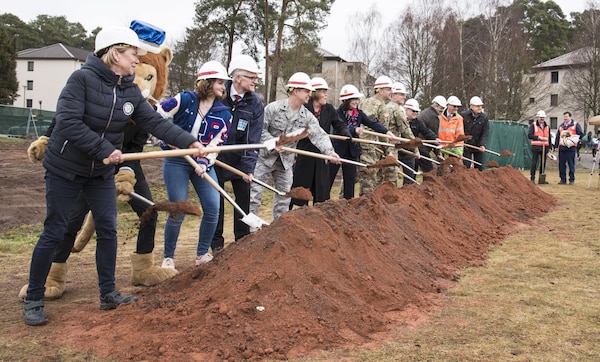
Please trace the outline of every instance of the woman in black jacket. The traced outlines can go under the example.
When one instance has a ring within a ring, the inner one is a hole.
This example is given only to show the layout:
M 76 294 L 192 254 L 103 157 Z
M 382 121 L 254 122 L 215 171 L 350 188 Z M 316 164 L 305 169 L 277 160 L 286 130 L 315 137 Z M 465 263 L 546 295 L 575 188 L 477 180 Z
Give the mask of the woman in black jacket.
M 49 321 L 44 311 L 44 291 L 55 248 L 63 239 L 70 213 L 78 193 L 83 192 L 93 215 L 97 234 L 96 263 L 100 293 L 100 309 L 109 310 L 136 300 L 136 296 L 122 296 L 115 289 L 115 275 L 117 244 L 116 221 L 117 217 L 116 190 L 114 179 L 115 165 L 124 161 L 121 151 L 125 126 L 130 118 L 135 119 L 138 125 L 146 131 L 180 148 L 196 148 L 194 156 L 202 156 L 203 147 L 193 136 L 171 123 L 164 120 L 143 97 L 137 85 L 133 83 L 135 66 L 140 62 L 137 56 L 145 53 L 135 32 L 128 28 L 115 27 L 102 29 L 95 38 L 95 52 L 87 57 L 85 64 L 71 75 L 58 100 L 55 127 L 47 146 L 44 158 L 47 212 L 43 230 L 32 254 L 28 288 L 24 303 L 24 322 L 29 325 L 43 325 Z M 111 164 L 104 164 L 103 159 L 108 159 Z
M 363 111 L 358 108 L 359 104 L 359 98 L 364 96 L 354 85 L 348 84 L 341 88 L 339 100 L 343 102 L 337 110 L 339 118 L 345 121 L 349 131 L 353 138 L 358 138 L 362 131 L 361 125 L 363 124 L 377 132 L 394 136 L 389 130 L 380 123 L 369 118 Z M 342 158 L 354 160 L 358 160 L 362 151 L 360 144 L 352 142 L 349 138 L 349 140 L 331 140 L 336 153 Z M 354 164 L 342 163 L 343 183 L 343 198 L 350 199 L 354 197 L 355 191 L 356 176 L 357 170 Z M 330 166 L 330 187 L 332 186 L 340 166 L 332 163 Z
M 303 155 L 297 155 L 295 164 L 292 188 L 299 187 L 310 189 L 313 197 L 313 203 L 323 202 L 329 199 L 331 187 L 329 173 L 329 166 L 325 160 Z M 311 80 L 312 85 L 315 90 L 311 95 L 311 99 L 305 106 L 317 119 L 322 129 L 329 133 L 333 130 L 334 134 L 351 137 L 351 135 L 345 122 L 340 119 L 333 105 L 327 103 L 328 97 L 328 86 L 326 81 L 320 77 L 316 77 Z M 318 153 L 321 151 L 307 138 L 299 140 L 297 145 L 297 149 Z M 290 211 L 294 205 L 303 206 L 308 205 L 308 201 L 292 198 L 290 204 Z

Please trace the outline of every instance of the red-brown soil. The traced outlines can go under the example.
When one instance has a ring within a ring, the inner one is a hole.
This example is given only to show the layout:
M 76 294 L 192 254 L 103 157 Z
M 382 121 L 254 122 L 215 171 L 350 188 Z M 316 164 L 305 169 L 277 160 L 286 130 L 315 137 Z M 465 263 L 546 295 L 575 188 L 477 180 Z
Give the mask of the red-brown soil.
M 279 359 L 326 354 L 329 350 L 344 349 L 384 341 L 406 326 L 414 324 L 424 312 L 440 304 L 442 294 L 456 283 L 461 267 L 483 265 L 489 246 L 500 242 L 518 225 L 544 214 L 556 201 L 509 166 L 482 172 L 457 167 L 444 176 L 426 175 L 423 184 L 398 188 L 389 183 L 362 197 L 351 200 L 334 200 L 289 212 L 262 229 L 227 247 L 205 266 L 180 269 L 180 274 L 156 287 L 141 289 L 138 293 L 139 302 L 108 312 L 99 312 L 97 303 L 68 305 L 63 301 L 53 302 L 49 311 L 52 319 L 48 327 L 58 332 L 47 336 L 44 343 L 88 351 L 99 357 L 120 360 L 177 361 L 229 361 Z M 3 179 L 2 197 L 15 196 L 22 187 L 35 188 L 38 194 L 20 199 L 20 205 L 44 205 L 43 184 L 38 178 L 35 185 L 20 184 L 7 195 Z M 41 169 L 21 157 L 20 170 Z M 14 331 L 21 337 L 27 331 Z

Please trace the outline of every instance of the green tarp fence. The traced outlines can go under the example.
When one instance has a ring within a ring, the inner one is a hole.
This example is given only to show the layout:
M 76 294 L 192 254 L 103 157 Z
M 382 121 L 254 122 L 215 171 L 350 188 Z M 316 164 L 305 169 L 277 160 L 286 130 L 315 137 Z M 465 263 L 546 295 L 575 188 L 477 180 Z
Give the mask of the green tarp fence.
M 514 169 L 529 169 L 531 164 L 531 157 L 530 142 L 527 137 L 528 125 L 521 124 L 516 122 L 508 121 L 490 121 L 490 126 L 489 137 L 486 148 L 501 154 L 504 149 L 514 153 L 514 156 L 497 156 L 487 152 L 485 153 L 484 162 L 486 163 L 491 160 L 496 161 L 501 166 L 511 165 Z
M 55 112 L 41 110 L 29 108 L 17 107 L 5 105 L 0 105 L 0 135 L 13 137 L 36 138 L 44 134 L 46 130 L 50 125 L 55 113 Z

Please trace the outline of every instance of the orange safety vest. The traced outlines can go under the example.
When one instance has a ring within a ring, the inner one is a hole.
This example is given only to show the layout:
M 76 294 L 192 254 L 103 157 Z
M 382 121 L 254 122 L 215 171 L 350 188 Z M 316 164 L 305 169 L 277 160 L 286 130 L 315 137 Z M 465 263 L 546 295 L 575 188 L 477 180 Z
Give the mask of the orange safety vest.
M 457 113 L 453 115 L 450 119 L 447 118 L 444 111 L 441 116 L 438 133 L 438 138 L 443 141 L 454 142 L 460 135 L 464 135 L 464 131 L 463 118 Z M 456 142 L 455 147 L 462 147 L 465 143 L 461 141 L 462 142 Z
M 538 140 L 532 139 L 531 141 L 531 145 L 534 146 L 549 146 L 550 144 L 550 128 L 546 123 L 546 125 L 543 129 L 539 126 L 537 122 L 534 122 L 534 135 L 540 137 L 546 137 L 547 141 Z

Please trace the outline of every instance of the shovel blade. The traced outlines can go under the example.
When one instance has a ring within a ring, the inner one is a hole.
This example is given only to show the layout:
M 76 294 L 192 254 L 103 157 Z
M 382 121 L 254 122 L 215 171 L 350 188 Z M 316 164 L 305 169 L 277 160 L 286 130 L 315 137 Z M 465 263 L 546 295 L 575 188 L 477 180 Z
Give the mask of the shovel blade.
M 264 225 L 268 225 L 270 224 L 256 215 L 252 213 L 249 213 L 240 220 L 252 228 L 259 229 Z
M 545 174 L 541 174 L 539 175 L 538 184 L 547 184 L 546 177 L 546 175 Z

